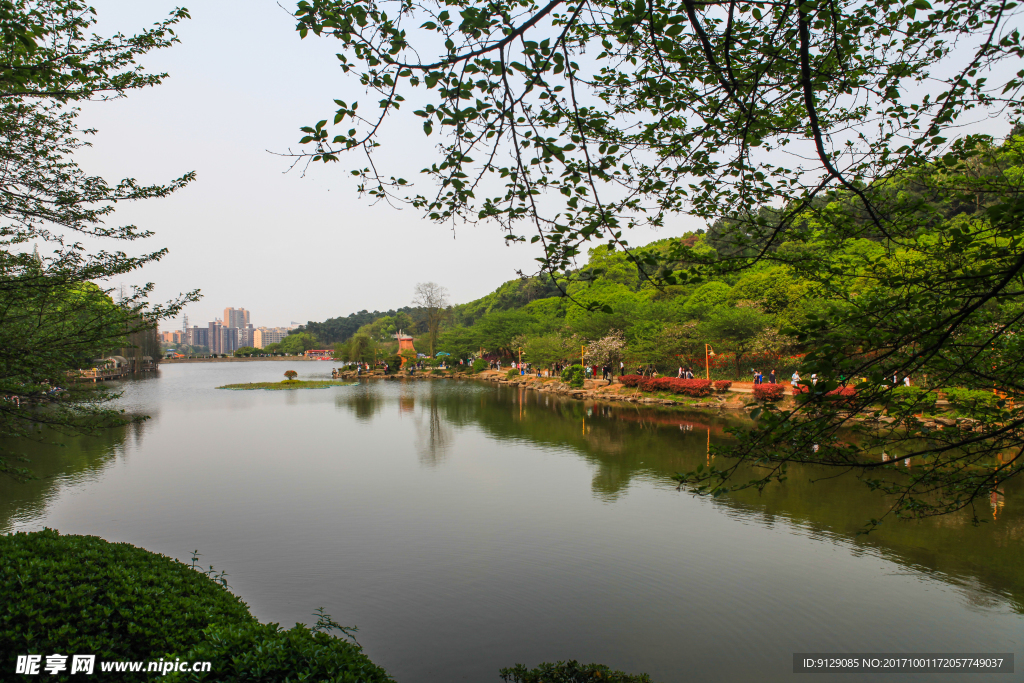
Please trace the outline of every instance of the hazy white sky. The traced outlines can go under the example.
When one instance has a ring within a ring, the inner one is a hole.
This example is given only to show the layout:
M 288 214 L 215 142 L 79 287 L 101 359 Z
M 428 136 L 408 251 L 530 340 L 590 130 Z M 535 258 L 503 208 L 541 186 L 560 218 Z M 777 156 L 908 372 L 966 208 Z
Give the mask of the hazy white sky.
M 112 181 L 131 176 L 142 182 L 166 182 L 194 169 L 199 179 L 170 198 L 142 202 L 119 209 L 115 220 L 155 231 L 147 246 L 170 248 L 168 257 L 143 271 L 135 282 L 152 281 L 158 286 L 153 300 L 164 300 L 188 289 L 201 288 L 204 299 L 187 310 L 191 324 L 206 324 L 229 306 L 251 309 L 253 324 L 275 326 L 410 304 L 416 282 L 435 281 L 447 287 L 455 304 L 478 298 L 514 276 L 516 268 L 532 273 L 536 251 L 528 246 L 507 247 L 496 227 L 463 227 L 454 237 L 449 227 L 434 225 L 410 209 L 398 210 L 356 196 L 346 163 L 314 166 L 304 179 L 295 171 L 285 174 L 289 161 L 268 153 L 293 147 L 300 136 L 298 128 L 333 114 L 333 99 L 368 100 L 356 81 L 344 78 L 336 64 L 334 39 L 299 38 L 292 18 L 274 0 L 193 0 L 185 3 L 193 18 L 180 24 L 181 45 L 149 54 L 142 63 L 150 70 L 170 73 L 164 84 L 111 103 L 87 104 L 81 122 L 100 131 L 80 158 L 83 167 Z M 98 33 L 135 32 L 166 16 L 175 4 L 161 0 L 97 0 Z M 381 159 L 396 173 L 411 179 L 428 163 L 433 142 L 407 121 L 386 131 Z M 671 233 L 634 235 L 630 241 L 639 245 Z

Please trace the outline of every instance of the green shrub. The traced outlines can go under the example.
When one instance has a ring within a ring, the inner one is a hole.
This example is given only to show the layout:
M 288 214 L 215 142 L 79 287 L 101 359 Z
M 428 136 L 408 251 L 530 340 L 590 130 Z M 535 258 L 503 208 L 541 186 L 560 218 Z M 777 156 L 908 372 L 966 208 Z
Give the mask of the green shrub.
M 579 364 L 564 368 L 561 372 L 561 380 L 569 384 L 570 386 L 579 388 L 584 385 L 584 367 Z
M 506 375 L 506 379 L 510 380 L 516 378 L 520 376 L 520 371 L 516 369 L 509 369 Z
M 994 392 L 983 390 L 974 390 L 959 388 L 945 389 L 946 399 L 953 405 L 957 412 L 966 415 L 974 415 L 995 410 L 1000 399 Z
M 488 369 L 489 365 L 487 361 L 483 359 L 477 359 L 473 361 L 471 369 L 471 373 L 476 373 Z
M 921 387 L 907 386 L 900 386 L 893 389 L 889 403 L 890 407 L 905 411 L 920 412 L 929 412 L 933 410 L 937 399 L 937 394 Z
M 216 625 L 206 631 L 204 640 L 181 656 L 184 661 L 212 661 L 211 671 L 203 673 L 171 673 L 167 681 L 206 681 L 220 683 L 251 683 L 257 681 L 314 681 L 318 683 L 385 683 L 393 680 L 383 669 L 372 662 L 359 646 L 323 632 L 316 632 L 300 624 L 286 631 L 276 624 L 255 623 Z
M 319 627 L 334 624 L 322 616 L 316 631 L 301 625 L 286 631 L 275 624 L 261 624 L 250 614 L 246 605 L 214 578 L 176 560 L 123 543 L 110 543 L 97 537 L 65 535 L 49 530 L 0 536 L 0 638 L 6 654 L 0 655 L 0 666 L 4 672 L 14 672 L 17 654 L 96 654 L 95 676 L 104 661 L 210 660 L 212 671 L 205 674 L 170 673 L 165 680 L 204 680 L 230 683 L 245 681 L 310 681 L 338 683 L 391 682 L 391 678 L 363 654 L 359 646 L 325 633 Z M 118 672 L 117 681 L 154 681 L 155 673 Z M 40 676 L 48 681 L 73 681 L 90 677 L 65 673 Z
M 14 671 L 16 654 L 96 654 L 97 661 L 158 659 L 170 653 L 184 652 L 200 643 L 204 629 L 220 624 L 257 624 L 242 601 L 212 579 L 182 562 L 123 543 L 111 543 L 93 536 L 63 536 L 51 529 L 0 536 L 0 595 L 4 596 L 0 617 L 0 642 L 4 643 L 3 671 Z M 70 680 L 47 675 L 46 680 Z M 131 673 L 118 680 L 143 680 L 131 678 Z
M 647 674 L 629 674 L 619 671 L 612 670 L 605 666 L 596 664 L 580 664 L 574 660 L 569 662 L 545 663 L 534 669 L 528 669 L 519 663 L 515 667 L 502 669 L 500 673 L 502 680 L 511 683 L 649 683 L 651 680 Z

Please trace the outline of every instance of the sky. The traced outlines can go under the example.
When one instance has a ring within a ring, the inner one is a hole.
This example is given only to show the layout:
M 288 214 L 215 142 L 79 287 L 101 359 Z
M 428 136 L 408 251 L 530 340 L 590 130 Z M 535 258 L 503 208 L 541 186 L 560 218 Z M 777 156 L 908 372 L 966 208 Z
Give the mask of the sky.
M 293 0 L 193 0 L 186 3 L 192 17 L 177 26 L 181 44 L 143 56 L 141 63 L 151 72 L 168 72 L 165 83 L 113 102 L 83 104 L 80 124 L 99 130 L 77 159 L 86 171 L 113 181 L 132 176 L 143 183 L 165 183 L 194 170 L 198 179 L 170 197 L 121 206 L 111 222 L 136 225 L 156 233 L 145 244 L 89 245 L 141 253 L 167 247 L 170 253 L 160 262 L 109 286 L 155 283 L 153 301 L 164 301 L 198 287 L 204 298 L 186 309 L 190 324 L 204 325 L 230 307 L 249 308 L 253 325 L 279 326 L 321 320 L 362 310 L 385 310 L 411 304 L 416 283 L 433 281 L 449 289 L 452 304 L 481 298 L 520 271 L 534 273 L 539 247 L 526 245 L 506 246 L 502 232 L 494 225 L 436 225 L 411 208 L 399 209 L 358 196 L 349 169 L 366 165 L 362 157 L 288 172 L 291 160 L 275 155 L 297 147 L 301 126 L 334 116 L 334 99 L 363 102 L 363 112 L 377 100 L 337 66 L 337 40 L 312 36 L 300 40 L 289 12 Z M 402 176 L 419 184 L 417 190 L 430 195 L 430 182 L 417 172 L 434 161 L 436 139 L 423 136 L 420 119 L 406 115 L 383 127 L 375 160 L 386 175 Z M 174 0 L 96 0 L 97 34 L 135 33 L 168 16 Z M 635 246 L 706 226 L 698 220 L 677 215 L 663 231 L 635 230 L 625 236 Z M 981 132 L 1004 135 L 1009 124 L 982 117 L 972 125 Z M 180 319 L 164 322 L 162 329 L 180 328 Z
M 204 325 L 230 307 L 249 308 L 254 326 L 274 326 L 410 305 L 416 283 L 432 281 L 447 287 L 453 304 L 477 299 L 516 275 L 515 271 L 534 272 L 537 249 L 526 245 L 507 247 L 496 226 L 447 226 L 434 224 L 412 209 L 396 209 L 358 196 L 348 171 L 363 160 L 314 166 L 305 174 L 287 171 L 290 160 L 271 154 L 296 147 L 300 128 L 334 114 L 334 99 L 367 101 L 364 91 L 337 67 L 335 40 L 311 36 L 301 40 L 286 9 L 294 3 L 265 0 L 194 0 L 184 3 L 193 18 L 178 25 L 181 44 L 145 55 L 140 61 L 148 71 L 169 73 L 163 84 L 113 102 L 84 104 L 80 124 L 99 130 L 78 159 L 85 170 L 113 181 L 129 176 L 146 183 L 163 183 L 195 170 L 197 181 L 169 197 L 120 206 L 112 222 L 137 225 L 156 234 L 144 244 L 127 245 L 132 253 L 167 247 L 170 254 L 123 284 L 156 283 L 153 301 L 164 301 L 198 287 L 204 298 L 186 309 L 190 324 Z M 431 158 L 433 142 L 406 121 L 385 130 L 380 158 L 389 172 L 413 179 Z M 175 5 L 161 0 L 97 0 L 97 34 L 137 32 L 168 15 Z M 637 231 L 630 243 L 641 244 L 670 235 Z M 162 329 L 180 328 L 180 320 L 164 322 Z

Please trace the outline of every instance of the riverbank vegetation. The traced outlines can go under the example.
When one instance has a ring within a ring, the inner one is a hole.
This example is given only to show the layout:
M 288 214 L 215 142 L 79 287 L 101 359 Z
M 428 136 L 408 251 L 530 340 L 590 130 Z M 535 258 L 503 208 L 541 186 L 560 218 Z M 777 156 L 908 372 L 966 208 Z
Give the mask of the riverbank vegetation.
M 216 681 L 220 683 L 293 680 L 391 682 L 391 676 L 368 659 L 358 644 L 329 634 L 336 624 L 323 614 L 313 627 L 297 624 L 291 629 L 259 622 L 240 599 L 228 591 L 225 576 L 163 556 L 123 543 L 113 543 L 91 536 L 62 535 L 53 530 L 0 536 L 0 589 L 8 599 L 0 616 L 0 634 L 7 646 L 4 667 L 14 672 L 16 654 L 88 653 L 96 656 L 94 675 L 100 674 L 100 662 L 165 661 L 211 662 L 210 672 L 161 672 L 168 681 Z M 154 674 L 121 672 L 117 678 L 127 681 L 150 681 Z M 47 678 L 57 681 L 76 680 L 68 657 L 65 670 Z
M 239 390 L 281 390 L 304 389 L 317 389 L 328 388 L 334 386 L 349 386 L 355 383 L 346 381 L 334 380 L 305 380 L 287 379 L 280 382 L 261 382 L 223 385 L 216 388 L 218 389 Z
M 79 101 L 120 99 L 129 92 L 159 84 L 167 75 L 147 73 L 138 63 L 142 55 L 177 43 L 174 26 L 189 15 L 182 9 L 173 10 L 168 18 L 139 33 L 106 38 L 90 33 L 96 21 L 95 11 L 75 0 L 40 3 L 23 0 L 0 0 L 0 147 L 4 171 L 0 195 L 0 437 L 37 437 L 42 426 L 50 433 L 92 433 L 127 420 L 124 412 L 107 409 L 110 392 L 82 392 L 72 383 L 76 371 L 94 366 L 96 358 L 130 347 L 136 359 L 159 356 L 154 330 L 158 320 L 176 314 L 185 304 L 197 299 L 197 292 L 186 293 L 164 304 L 154 305 L 147 300 L 152 284 L 114 291 L 109 279 L 124 277 L 165 256 L 165 248 L 135 256 L 105 247 L 150 237 L 152 233 L 134 226 L 111 226 L 106 223 L 121 203 L 164 197 L 188 184 L 195 176 L 190 172 L 165 184 L 144 185 L 129 177 L 111 184 L 79 167 L 74 157 L 94 131 L 79 128 Z M 29 476 L 22 456 L 0 445 L 0 475 Z M 88 249 L 83 240 L 99 247 Z
M 228 590 L 226 575 L 199 566 L 197 553 L 191 565 L 124 543 L 111 543 L 93 536 L 64 535 L 50 529 L 0 536 L 0 593 L 8 597 L 0 617 L 0 635 L 7 646 L 3 664 L 7 671 L 16 671 L 16 655 L 45 654 L 37 669 L 41 674 L 54 652 L 95 655 L 94 668 L 85 674 L 102 675 L 104 662 L 158 662 L 163 680 L 183 682 L 215 681 L 219 683 L 304 680 L 328 682 L 392 683 L 392 676 L 369 659 L 353 636 L 357 629 L 338 624 L 320 609 L 312 613 L 318 618 L 312 626 L 297 624 L 290 629 L 257 620 L 244 602 Z M 542 665 L 534 670 L 520 665 L 500 671 L 503 680 L 524 683 L 544 681 L 610 681 L 622 683 L 648 683 L 648 676 L 623 674 L 595 664 L 581 665 L 574 661 Z M 83 672 L 72 672 L 72 658 L 68 655 L 47 678 L 54 681 L 75 681 Z M 154 672 L 118 672 L 119 681 L 152 681 Z M 209 671 L 173 671 L 177 662 L 209 662 Z
M 465 322 L 445 341 L 466 351 L 486 333 L 490 352 L 517 357 L 521 345 L 538 364 L 567 340 L 597 343 L 611 330 L 622 333 L 635 363 L 665 352 L 692 361 L 694 348 L 708 342 L 731 354 L 732 376 L 750 370 L 756 354 L 784 355 L 795 344 L 803 377 L 818 375 L 794 410 L 761 409 L 732 454 L 767 466 L 755 482 L 733 482 L 735 468 L 688 473 L 695 491 L 717 494 L 785 477 L 787 463 L 810 461 L 861 475 L 869 484 L 898 494 L 894 512 L 916 517 L 963 509 L 1024 470 L 1024 355 L 1023 138 L 989 136 L 993 121 L 1020 134 L 1023 44 L 1018 29 L 1022 7 L 992 0 L 788 4 L 784 5 L 615 2 L 556 2 L 495 14 L 485 2 L 448 0 L 394 14 L 351 0 L 300 2 L 296 15 L 300 36 L 335 40 L 344 71 L 373 91 L 375 116 L 362 115 L 350 98 L 337 99 L 334 115 L 302 129 L 300 160 L 336 163 L 388 143 L 387 125 L 421 124 L 432 145 L 433 163 L 416 164 L 437 192 L 416 194 L 422 186 L 368 161 L 352 165 L 361 190 L 378 200 L 415 207 L 433 221 L 494 222 L 509 243 L 530 241 L 541 250 L 535 286 L 562 290 L 571 304 L 543 299 Z M 1001 401 L 978 432 L 916 428 L 911 405 L 890 400 L 894 377 L 930 387 L 998 391 Z M 916 444 L 915 457 L 925 464 L 892 485 L 876 476 L 882 465 L 838 437 L 851 415 L 885 403 L 897 428 L 863 437 L 875 445 Z M 627 241 L 631 226 L 676 227 L 682 215 L 705 222 L 704 239 L 677 239 L 639 250 Z M 549 332 L 542 323 L 557 312 L 565 325 Z M 401 107 L 414 90 L 418 108 Z M 1009 463 L 995 463 L 1006 450 L 1016 455 Z M 853 386 L 841 402 L 831 392 Z

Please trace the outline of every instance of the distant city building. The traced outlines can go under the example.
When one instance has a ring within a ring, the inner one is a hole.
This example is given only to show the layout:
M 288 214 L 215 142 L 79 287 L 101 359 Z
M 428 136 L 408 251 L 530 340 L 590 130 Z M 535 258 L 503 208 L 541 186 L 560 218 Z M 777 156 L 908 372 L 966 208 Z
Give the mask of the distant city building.
M 237 329 L 238 344 L 237 348 L 250 347 L 254 347 L 254 335 L 255 329 L 251 323 L 247 323 L 247 324 Z
M 230 354 L 242 347 L 264 348 L 268 345 L 281 342 L 299 324 L 294 322 L 289 327 L 255 327 L 250 321 L 250 312 L 246 308 L 224 308 L 224 318 L 211 321 L 204 327 L 195 326 L 186 327 L 184 331 L 164 332 L 160 338 L 167 343 L 180 343 L 195 346 L 205 346 L 213 354 Z
M 221 320 L 217 319 L 208 323 L 208 346 L 212 354 L 228 354 L 232 353 L 239 348 L 238 338 L 239 339 L 238 329 L 225 326 Z
M 182 332 L 178 329 L 173 331 L 167 331 L 159 333 L 159 339 L 162 343 L 171 344 L 179 344 L 183 343 L 182 336 Z
M 209 329 L 197 326 L 192 326 L 186 330 L 186 336 L 187 338 L 185 343 L 191 346 L 202 346 L 209 347 Z
M 216 319 L 207 323 L 208 333 L 208 346 L 211 353 L 216 354 L 226 353 L 223 349 L 224 341 L 222 332 L 224 328 L 221 319 Z
M 232 328 L 243 328 L 250 323 L 250 312 L 243 308 L 225 308 L 222 323 L 225 327 Z
M 253 341 L 252 346 L 256 348 L 262 349 L 273 343 L 278 343 L 288 336 L 289 328 L 274 328 L 260 327 L 253 330 Z

